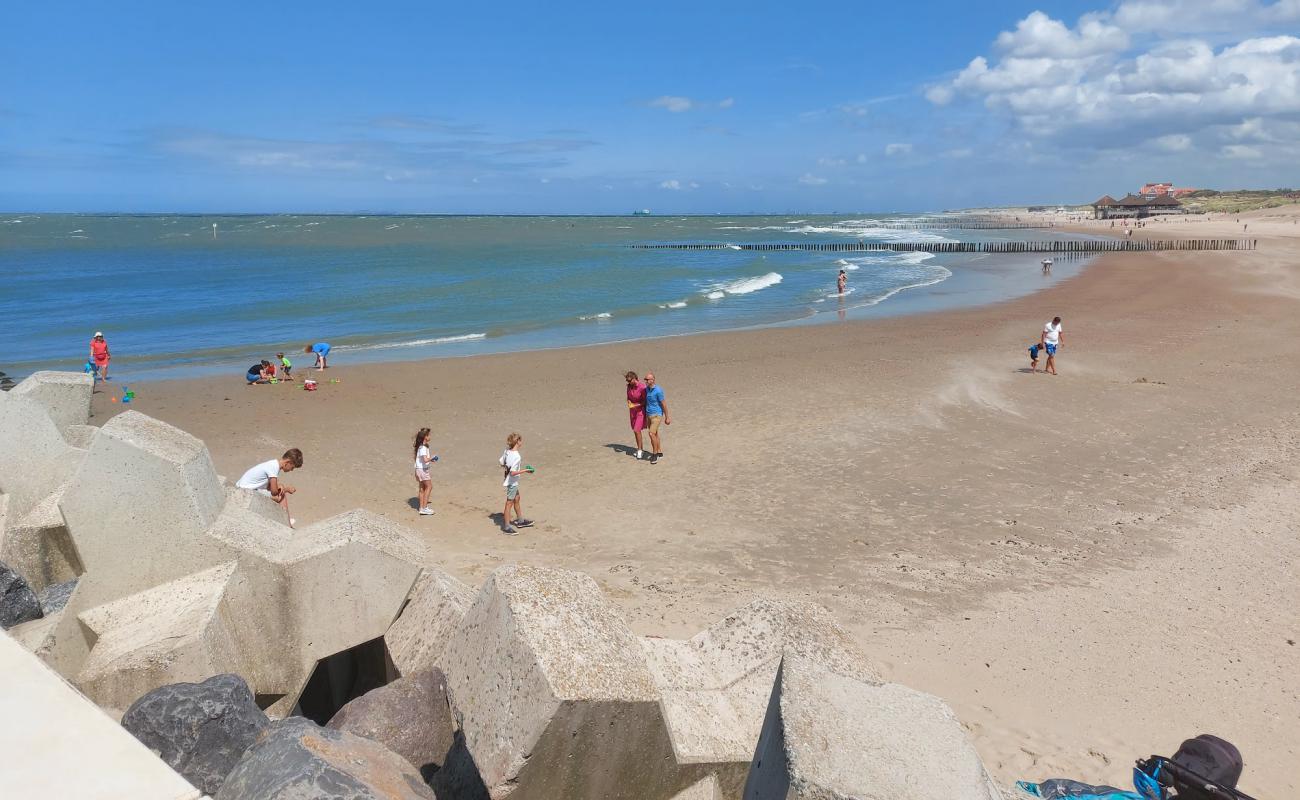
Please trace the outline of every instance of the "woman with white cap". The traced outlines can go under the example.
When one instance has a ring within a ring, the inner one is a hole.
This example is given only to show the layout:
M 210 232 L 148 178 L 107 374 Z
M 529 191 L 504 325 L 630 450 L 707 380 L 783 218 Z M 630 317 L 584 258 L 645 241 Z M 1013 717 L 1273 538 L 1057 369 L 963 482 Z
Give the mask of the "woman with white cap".
M 96 331 L 90 343 L 90 357 L 97 369 L 99 378 L 108 381 L 107 372 L 111 357 L 110 352 L 102 331 Z

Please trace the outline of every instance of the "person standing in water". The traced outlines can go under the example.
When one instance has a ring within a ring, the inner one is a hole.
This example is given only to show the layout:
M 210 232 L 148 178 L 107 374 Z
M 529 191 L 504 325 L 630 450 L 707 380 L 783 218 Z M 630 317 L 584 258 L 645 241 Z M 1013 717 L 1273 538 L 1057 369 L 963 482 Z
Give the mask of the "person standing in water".
M 840 269 L 837 280 L 837 293 L 841 295 L 845 294 L 847 283 L 847 277 L 845 269 Z

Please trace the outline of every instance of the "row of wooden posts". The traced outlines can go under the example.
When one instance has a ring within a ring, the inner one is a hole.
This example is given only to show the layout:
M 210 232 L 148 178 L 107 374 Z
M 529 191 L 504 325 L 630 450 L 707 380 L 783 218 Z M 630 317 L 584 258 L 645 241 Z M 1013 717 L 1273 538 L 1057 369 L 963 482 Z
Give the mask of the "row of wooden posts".
M 882 223 L 873 227 L 890 230 L 924 230 L 947 229 L 990 230 L 999 229 L 1047 229 L 1056 227 L 1053 223 L 1035 223 L 1009 222 L 994 220 L 965 220 L 963 221 L 907 223 Z
M 1257 239 L 1178 239 L 1094 240 L 957 242 L 872 242 L 800 243 L 672 243 L 628 245 L 636 249 L 709 250 L 736 249 L 750 251 L 802 251 L 847 252 L 878 251 L 946 253 L 1086 253 L 1119 252 L 1256 250 Z

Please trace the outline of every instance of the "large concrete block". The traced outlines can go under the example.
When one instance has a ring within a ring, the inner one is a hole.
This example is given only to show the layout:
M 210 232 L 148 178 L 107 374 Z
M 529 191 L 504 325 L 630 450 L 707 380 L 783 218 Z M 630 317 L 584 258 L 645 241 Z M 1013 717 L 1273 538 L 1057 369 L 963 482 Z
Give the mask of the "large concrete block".
M 84 571 L 80 558 L 59 506 L 69 484 L 65 484 L 40 501 L 22 517 L 9 521 L 8 526 L 0 525 L 0 560 L 12 565 L 21 572 L 36 591 L 74 579 Z
M 376 514 L 359 510 L 348 512 L 305 528 L 288 540 L 276 559 L 283 566 L 289 628 L 295 631 L 303 664 L 312 665 L 319 659 L 383 636 L 395 619 L 428 558 L 421 542 L 408 530 Z
M 39 371 L 32 374 L 11 390 L 11 395 L 29 397 L 44 407 L 57 428 L 62 432 L 74 425 L 87 425 L 90 418 L 94 379 L 89 374 L 71 372 Z
M 385 641 L 395 665 L 404 676 L 433 668 L 440 668 L 447 644 L 476 597 L 473 589 L 436 567 L 425 567 L 412 590 L 404 608 L 385 634 Z
M 878 680 L 872 666 L 826 609 L 816 604 L 796 601 L 759 600 L 739 609 L 687 641 L 647 638 L 642 640 L 650 670 L 661 696 L 663 712 L 678 764 L 713 764 L 728 787 L 743 781 L 760 731 L 782 653 L 791 651 L 866 680 Z
M 92 643 L 77 621 L 83 611 L 238 558 L 238 552 L 228 544 L 203 534 L 216 521 L 226 498 L 204 444 L 185 432 L 136 412 L 126 412 L 111 419 L 98 433 L 59 504 L 85 572 L 58 631 L 50 662 L 65 675 L 77 675 Z
M 11 520 L 26 514 L 57 487 L 65 483 L 74 472 L 81 458 L 81 453 L 68 445 L 44 406 L 32 398 L 10 392 L 0 392 L 0 493 L 9 495 L 9 515 Z
M 999 800 L 1000 795 L 952 711 L 938 698 L 897 685 L 869 682 L 841 673 L 813 658 L 788 652 L 780 667 L 744 793 L 745 800 Z
M 200 682 L 217 673 L 244 673 L 245 662 L 233 630 L 246 621 L 232 611 L 225 601 L 226 589 L 238 565 L 233 561 L 82 612 L 78 618 L 94 638 L 93 648 L 74 682 L 90 699 L 105 707 L 126 708 L 146 693 L 163 685 L 185 682 Z
M 524 800 L 559 797 L 652 800 L 670 798 L 703 775 L 685 775 L 675 766 L 659 710 L 658 695 L 638 641 L 590 577 L 573 572 L 515 565 L 499 569 L 489 578 L 446 649 L 445 668 L 453 706 L 464 730 L 465 744 L 491 797 Z

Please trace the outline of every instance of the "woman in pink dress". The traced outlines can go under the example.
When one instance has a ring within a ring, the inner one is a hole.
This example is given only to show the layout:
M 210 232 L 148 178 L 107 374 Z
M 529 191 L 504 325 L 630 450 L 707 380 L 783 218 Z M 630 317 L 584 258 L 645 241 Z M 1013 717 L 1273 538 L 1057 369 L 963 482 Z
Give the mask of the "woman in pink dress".
M 630 371 L 625 374 L 627 389 L 626 395 L 631 427 L 633 431 L 637 448 L 635 455 L 640 460 L 643 456 L 643 431 L 646 422 L 645 409 L 646 385 L 638 379 L 638 375 L 634 372 Z

